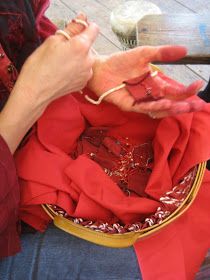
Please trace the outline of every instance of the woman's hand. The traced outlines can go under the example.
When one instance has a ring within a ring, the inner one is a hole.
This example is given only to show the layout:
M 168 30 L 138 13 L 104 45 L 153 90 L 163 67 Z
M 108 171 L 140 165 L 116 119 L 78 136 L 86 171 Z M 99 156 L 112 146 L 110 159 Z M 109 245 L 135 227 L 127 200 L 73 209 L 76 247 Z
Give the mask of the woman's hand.
M 68 40 L 62 35 L 58 35 L 50 36 L 26 61 L 21 71 L 17 82 L 14 89 L 14 93 L 17 90 L 27 91 L 27 95 L 26 98 L 30 98 L 31 101 L 37 104 L 47 104 L 53 100 L 68 93 L 81 90 L 92 76 L 92 67 L 95 60 L 95 57 L 90 50 L 98 34 L 98 29 L 96 25 L 91 22 L 84 31 Z
M 188 97 L 196 94 L 203 85 L 203 81 L 197 81 L 188 87 L 185 86 L 169 78 L 161 73 L 152 77 L 148 74 L 149 78 L 144 79 L 145 75 L 150 72 L 152 67 L 149 63 L 153 61 L 174 61 L 186 56 L 186 48 L 178 46 L 161 46 L 159 47 L 140 47 L 124 52 L 117 53 L 107 57 L 99 56 L 97 55 L 93 69 L 94 73 L 93 78 L 88 82 L 88 87 L 100 97 L 105 92 L 123 83 L 123 82 L 140 76 L 139 80 L 144 82 L 140 82 L 135 94 L 131 95 L 128 91 L 128 87 L 119 90 L 108 95 L 105 100 L 114 104 L 123 110 L 143 113 L 148 114 L 154 118 L 161 118 L 167 116 L 176 114 L 201 110 L 204 105 L 204 102 L 200 100 L 190 100 Z M 80 33 L 83 27 L 79 24 L 70 23 L 71 32 L 75 35 Z M 84 14 L 80 14 L 80 19 L 87 23 L 87 19 Z M 149 99 L 145 102 L 147 98 L 147 87 L 152 93 Z
M 59 34 L 49 37 L 27 60 L 22 68 L 17 81 L 3 110 L 0 115 L 0 133 L 7 143 L 13 153 L 26 133 L 35 122 L 41 115 L 50 102 L 68 93 L 80 90 L 84 87 L 92 76 L 92 66 L 95 59 L 91 49 L 92 45 L 98 34 L 98 28 L 94 23 L 90 23 L 88 27 L 84 30 L 83 26 L 77 26 L 77 31 L 80 30 L 80 34 L 73 36 L 70 41 L 63 36 Z M 66 31 L 74 35 L 75 24 L 71 23 L 66 27 Z
M 177 46 L 161 46 L 159 47 L 140 47 L 124 52 L 117 53 L 107 57 L 97 57 L 93 68 L 94 74 L 92 78 L 88 83 L 88 87 L 100 97 L 101 94 L 121 84 L 125 81 L 141 76 L 151 71 L 151 66 L 149 63 L 153 61 L 174 61 L 186 56 L 186 48 Z M 150 86 L 152 84 L 151 92 L 156 94 L 154 100 L 145 102 L 144 100 L 136 99 L 124 88 L 110 94 L 104 99 L 107 101 L 113 103 L 125 111 L 131 111 L 144 113 L 156 118 L 160 118 L 170 115 L 192 111 L 200 110 L 204 103 L 201 101 L 192 101 L 187 98 L 197 93 L 203 85 L 203 81 L 197 81 L 188 87 L 185 86 L 163 75 L 150 76 Z M 145 80 L 145 87 L 139 87 L 140 95 L 146 96 L 147 81 Z

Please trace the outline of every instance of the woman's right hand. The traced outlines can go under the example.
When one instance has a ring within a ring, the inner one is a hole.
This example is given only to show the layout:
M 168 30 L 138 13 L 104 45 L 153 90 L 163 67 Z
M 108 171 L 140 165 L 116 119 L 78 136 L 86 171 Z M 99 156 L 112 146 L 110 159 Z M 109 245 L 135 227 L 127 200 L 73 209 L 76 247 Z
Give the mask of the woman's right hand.
M 95 60 L 91 48 L 98 34 L 98 28 L 93 22 L 85 30 L 80 26 L 81 30 L 79 30 L 77 25 L 77 31 L 81 31 L 76 33 L 72 32 L 73 37 L 68 41 L 64 36 L 57 34 L 49 37 L 27 60 L 22 68 L 17 81 L 5 106 L 0 114 L 0 134 L 4 139 L 8 145 L 12 153 L 14 152 L 26 133 L 41 115 L 50 102 L 68 93 L 80 90 L 84 87 L 92 76 L 92 66 Z M 67 27 L 67 31 L 71 30 L 72 23 Z
M 14 92 L 18 89 L 18 91 L 22 91 L 25 96 L 22 98 L 29 98 L 33 102 L 40 104 L 48 104 L 53 100 L 68 93 L 81 90 L 92 76 L 92 67 L 95 61 L 93 53 L 90 50 L 98 34 L 98 26 L 91 22 L 88 27 L 80 33 L 72 37 L 70 41 L 63 36 L 59 34 L 51 36 L 28 58 L 21 70 L 18 80 L 15 85 Z

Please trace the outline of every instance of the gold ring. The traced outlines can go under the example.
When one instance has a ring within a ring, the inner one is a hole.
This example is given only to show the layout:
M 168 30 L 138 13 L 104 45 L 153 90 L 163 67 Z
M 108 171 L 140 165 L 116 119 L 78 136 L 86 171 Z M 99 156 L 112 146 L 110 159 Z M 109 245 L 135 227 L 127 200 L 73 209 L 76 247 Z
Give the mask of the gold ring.
M 88 23 L 86 21 L 79 19 L 73 19 L 72 22 L 74 22 L 78 24 L 80 24 L 84 27 L 87 28 L 88 27 Z
M 67 40 L 71 40 L 71 37 L 66 31 L 62 30 L 58 30 L 54 33 L 57 35 L 63 35 Z

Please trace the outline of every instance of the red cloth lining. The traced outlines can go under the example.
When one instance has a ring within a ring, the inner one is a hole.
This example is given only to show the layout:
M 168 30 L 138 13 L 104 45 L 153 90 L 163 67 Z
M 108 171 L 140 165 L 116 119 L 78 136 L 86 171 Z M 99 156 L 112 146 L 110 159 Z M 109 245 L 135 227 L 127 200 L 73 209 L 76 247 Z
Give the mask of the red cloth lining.
M 113 106 L 107 103 L 96 106 L 87 103 L 82 96 L 75 94 L 73 98 L 70 94 L 52 103 L 38 122 L 36 131 L 26 145 L 17 154 L 16 160 L 19 174 L 21 178 L 22 209 L 27 209 L 21 217 L 26 221 L 39 230 L 43 230 L 49 220 L 45 214 L 40 214 L 40 203 L 47 203 L 55 204 L 65 209 L 69 215 L 91 219 L 98 219 L 113 222 L 120 220 L 126 223 L 135 221 L 146 214 L 153 212 L 159 204 L 156 200 L 180 180 L 188 170 L 197 164 L 209 158 L 210 154 L 210 149 L 208 141 L 210 131 L 209 122 L 210 106 L 206 105 L 205 109 L 201 112 L 185 114 L 160 120 L 153 120 L 144 115 L 132 113 L 123 113 Z M 209 205 L 210 193 L 206 191 L 210 179 L 207 175 L 194 205 L 178 220 L 157 234 L 144 240 L 138 242 L 135 246 L 144 279 L 175 279 L 190 280 L 199 266 L 209 245 L 210 223 L 208 216 Z M 153 138 L 155 166 L 146 187 L 146 192 L 150 195 L 151 199 L 135 197 L 126 197 L 116 185 L 97 164 L 85 155 L 81 155 L 75 160 L 71 159 L 69 155 L 75 148 L 78 138 L 87 124 L 96 127 L 109 127 L 109 135 L 124 137 L 129 137 L 135 143 L 144 143 Z M 194 252 L 198 251 L 193 259 L 188 252 Z M 36 219 L 40 215 L 39 223 Z M 202 233 L 202 243 L 200 241 Z

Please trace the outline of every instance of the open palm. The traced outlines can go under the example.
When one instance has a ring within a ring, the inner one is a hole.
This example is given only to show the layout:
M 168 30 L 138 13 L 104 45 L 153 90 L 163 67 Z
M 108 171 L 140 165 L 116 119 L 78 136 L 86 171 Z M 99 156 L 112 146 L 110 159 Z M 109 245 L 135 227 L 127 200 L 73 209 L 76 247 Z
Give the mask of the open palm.
M 176 46 L 161 46 L 159 47 L 140 47 L 124 52 L 120 52 L 107 57 L 99 56 L 96 59 L 93 69 L 93 76 L 87 85 L 91 90 L 95 92 L 98 97 L 103 93 L 110 89 L 119 85 L 126 81 L 143 75 L 149 71 L 153 71 L 153 68 L 149 62 L 156 61 L 173 61 L 179 59 L 186 55 L 186 50 L 184 47 Z M 155 95 L 153 101 L 147 102 L 134 102 L 137 100 L 124 88 L 110 94 L 104 99 L 107 101 L 113 103 L 122 109 L 122 110 L 153 114 L 154 117 L 161 117 L 192 111 L 200 110 L 203 105 L 202 101 L 196 101 L 188 99 L 187 98 L 197 93 L 203 85 L 203 81 L 197 81 L 186 87 L 162 74 L 152 77 Z M 143 91 L 142 87 L 139 91 Z
M 157 61 L 175 61 L 180 59 L 186 55 L 186 48 L 179 46 L 166 46 L 152 47 L 147 46 L 143 47 L 139 47 L 125 52 L 121 52 L 107 56 L 96 55 L 92 78 L 88 83 L 88 87 L 99 97 L 105 92 L 121 84 L 126 81 L 134 78 L 143 76 L 144 74 L 154 70 L 150 63 Z M 144 100 L 138 99 L 138 94 L 135 96 L 125 88 L 116 91 L 108 95 L 104 100 L 114 104 L 124 111 L 130 111 L 148 114 L 152 117 L 157 118 L 173 115 L 180 113 L 191 112 L 201 110 L 205 103 L 201 100 L 189 99 L 188 97 L 197 94 L 203 85 L 203 81 L 196 81 L 187 87 L 171 79 L 162 73 L 157 73 L 159 74 L 153 77 L 150 76 L 150 83 L 152 79 L 152 94 L 153 100 L 145 102 Z M 67 27 L 67 28 L 73 36 L 84 30 L 84 26 L 81 25 L 74 22 L 70 22 Z M 76 18 L 87 22 L 86 15 L 81 13 Z M 139 95 L 146 95 L 146 91 L 142 86 L 139 90 Z

